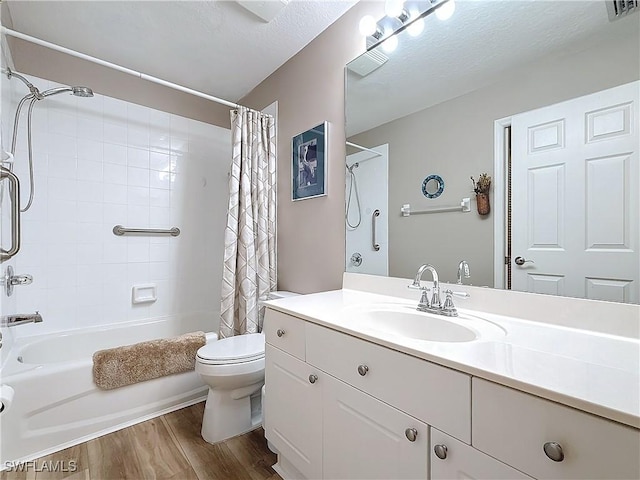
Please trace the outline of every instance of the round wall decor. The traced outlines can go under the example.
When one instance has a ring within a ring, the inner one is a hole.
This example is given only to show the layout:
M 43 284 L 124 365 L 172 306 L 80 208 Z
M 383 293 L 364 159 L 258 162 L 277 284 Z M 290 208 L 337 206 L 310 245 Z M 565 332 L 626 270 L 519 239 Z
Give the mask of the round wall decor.
M 436 198 L 440 196 L 443 192 L 444 188 L 444 182 L 442 178 L 438 175 L 433 174 L 427 176 L 424 180 L 422 184 L 422 193 L 428 198 Z

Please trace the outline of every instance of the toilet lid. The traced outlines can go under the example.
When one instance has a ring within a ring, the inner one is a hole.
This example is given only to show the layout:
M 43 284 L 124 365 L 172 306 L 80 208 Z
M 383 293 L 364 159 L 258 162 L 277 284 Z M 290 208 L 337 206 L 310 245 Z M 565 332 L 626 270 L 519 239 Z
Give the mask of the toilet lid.
M 202 347 L 197 352 L 197 356 L 203 363 L 216 364 L 227 364 L 247 362 L 264 357 L 265 349 L 265 335 L 261 333 L 259 334 L 248 334 L 225 338 L 209 343 Z

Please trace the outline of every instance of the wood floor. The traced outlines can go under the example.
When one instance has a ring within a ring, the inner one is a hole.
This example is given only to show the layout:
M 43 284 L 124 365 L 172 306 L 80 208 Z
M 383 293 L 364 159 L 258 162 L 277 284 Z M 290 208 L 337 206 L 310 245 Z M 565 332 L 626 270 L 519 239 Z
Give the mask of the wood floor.
M 276 456 L 268 450 L 262 428 L 214 445 L 209 444 L 203 440 L 200 434 L 204 403 L 200 403 L 118 431 L 39 459 L 33 463 L 26 472 L 2 472 L 0 480 L 51 480 L 55 479 L 82 480 L 132 479 L 195 480 L 281 480 L 271 467 L 276 461 Z M 73 460 L 77 468 L 75 472 L 59 470 L 72 470 Z M 52 471 L 57 464 L 57 473 Z

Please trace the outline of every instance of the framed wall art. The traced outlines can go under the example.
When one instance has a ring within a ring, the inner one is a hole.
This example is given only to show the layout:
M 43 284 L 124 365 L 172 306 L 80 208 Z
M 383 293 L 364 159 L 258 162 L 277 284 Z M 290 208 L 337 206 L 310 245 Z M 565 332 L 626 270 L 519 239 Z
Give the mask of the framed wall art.
M 297 201 L 326 195 L 327 189 L 327 129 L 328 123 L 326 121 L 292 138 L 292 200 Z

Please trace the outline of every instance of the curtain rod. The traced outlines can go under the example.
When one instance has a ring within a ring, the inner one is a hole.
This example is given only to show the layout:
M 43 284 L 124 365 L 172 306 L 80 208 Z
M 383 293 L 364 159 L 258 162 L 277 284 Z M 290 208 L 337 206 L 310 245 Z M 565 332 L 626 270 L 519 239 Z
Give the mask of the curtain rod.
M 381 156 L 384 155 L 372 149 L 347 141 L 346 140 L 346 145 L 349 146 L 365 151 L 367 151 L 376 154 L 377 156 Z
M 195 90 L 170 82 L 109 62 L 45 41 L 2 26 L 1 32 L 8 35 L 57 51 L 106 67 L 167 87 L 173 89 L 234 108 L 240 106 L 236 103 L 232 102 Z

